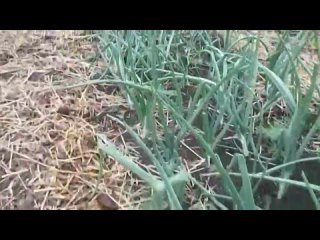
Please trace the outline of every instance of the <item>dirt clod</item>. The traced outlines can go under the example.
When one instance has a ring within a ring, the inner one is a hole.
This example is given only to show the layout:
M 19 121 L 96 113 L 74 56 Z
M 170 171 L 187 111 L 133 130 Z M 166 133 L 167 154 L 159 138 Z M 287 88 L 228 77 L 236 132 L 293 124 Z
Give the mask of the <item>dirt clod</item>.
M 70 113 L 70 108 L 68 106 L 64 105 L 63 105 L 59 107 L 57 111 L 57 113 L 65 115 L 69 115 Z
M 107 210 L 116 210 L 118 209 L 118 205 L 106 194 L 99 194 L 97 198 L 97 201 L 99 205 L 102 208 L 100 209 Z

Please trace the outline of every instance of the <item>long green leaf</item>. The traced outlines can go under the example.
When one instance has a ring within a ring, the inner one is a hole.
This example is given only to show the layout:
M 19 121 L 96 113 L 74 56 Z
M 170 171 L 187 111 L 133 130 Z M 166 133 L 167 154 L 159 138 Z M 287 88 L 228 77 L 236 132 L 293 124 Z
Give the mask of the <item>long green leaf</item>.
M 141 139 L 132 129 L 132 128 L 125 123 L 114 117 L 110 115 L 107 115 L 109 118 L 117 122 L 126 128 L 129 133 L 135 140 L 143 150 L 149 158 L 150 160 L 155 166 L 164 182 L 166 189 L 168 192 L 169 201 L 171 198 L 172 202 L 172 206 L 171 206 L 173 209 L 182 210 L 182 208 L 178 198 L 174 190 L 164 169 L 160 164 L 158 160 L 155 157 L 150 150 Z
M 310 195 L 312 199 L 317 210 L 320 210 L 320 202 L 312 189 L 311 190 L 310 184 L 304 172 L 302 170 L 302 177 L 304 181 L 305 182 Z
M 256 207 L 252 190 L 251 181 L 249 176 L 247 167 L 245 159 L 242 154 L 237 154 L 233 157 L 235 157 L 238 159 L 238 163 L 242 177 L 242 187 L 240 191 L 240 195 L 243 203 L 244 210 L 256 210 Z
M 288 108 L 291 114 L 293 114 L 296 108 L 296 104 L 292 95 L 290 91 L 284 83 L 276 74 L 266 67 L 259 63 L 258 65 L 261 70 L 267 75 L 272 82 L 277 88 L 281 94 L 288 106 Z

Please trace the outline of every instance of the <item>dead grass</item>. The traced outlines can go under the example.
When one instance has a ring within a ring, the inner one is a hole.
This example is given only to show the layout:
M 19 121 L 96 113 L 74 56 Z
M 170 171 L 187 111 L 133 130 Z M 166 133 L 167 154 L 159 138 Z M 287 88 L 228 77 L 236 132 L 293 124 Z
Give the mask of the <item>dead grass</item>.
M 96 152 L 95 137 L 96 131 L 103 131 L 111 138 L 121 141 L 121 129 L 115 128 L 106 121 L 98 123 L 92 120 L 96 114 L 115 104 L 125 104 L 121 97 L 107 95 L 105 86 L 99 90 L 94 86 L 78 89 L 41 91 L 53 85 L 67 85 L 78 82 L 78 79 L 88 79 L 100 62 L 91 65 L 84 59 L 95 51 L 94 44 L 80 35 L 82 31 L 1 31 L 0 36 L 0 186 L 0 209 L 101 209 L 96 199 L 102 193 L 115 201 L 116 208 L 123 209 L 131 208 L 134 200 L 130 199 L 130 188 L 140 183 L 130 179 L 130 173 L 111 159 L 105 159 L 102 179 L 98 183 L 99 163 Z

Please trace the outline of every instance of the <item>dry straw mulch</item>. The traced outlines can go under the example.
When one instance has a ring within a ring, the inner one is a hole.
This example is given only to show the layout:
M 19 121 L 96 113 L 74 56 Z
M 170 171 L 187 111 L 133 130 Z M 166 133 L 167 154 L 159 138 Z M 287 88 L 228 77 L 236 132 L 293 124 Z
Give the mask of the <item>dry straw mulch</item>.
M 94 44 L 82 35 L 80 31 L 0 31 L 0 209 L 99 209 L 109 207 L 115 209 L 127 209 L 132 207 L 133 201 L 130 186 L 139 185 L 138 181 L 133 180 L 128 171 L 111 159 L 103 159 L 103 178 L 99 179 L 100 162 L 97 154 L 95 137 L 96 131 L 102 131 L 115 141 L 121 140 L 122 130 L 114 127 L 106 121 L 102 122 L 91 121 L 96 114 L 113 105 L 125 104 L 122 98 L 108 94 L 106 87 L 89 86 L 76 89 L 54 91 L 53 85 L 67 85 L 79 83 L 80 79 L 88 79 L 98 67 L 102 66 L 102 62 L 89 63 L 86 59 L 89 55 L 95 52 Z

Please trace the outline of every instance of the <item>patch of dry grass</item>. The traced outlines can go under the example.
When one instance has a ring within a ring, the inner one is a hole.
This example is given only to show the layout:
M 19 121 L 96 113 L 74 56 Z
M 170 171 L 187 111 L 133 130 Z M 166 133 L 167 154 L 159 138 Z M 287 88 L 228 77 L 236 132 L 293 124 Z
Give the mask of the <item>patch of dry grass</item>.
M 111 138 L 117 138 L 121 141 L 121 130 L 109 125 L 107 121 L 102 122 L 92 121 L 95 115 L 114 104 L 125 104 L 121 97 L 106 94 L 106 87 L 97 89 L 94 85 L 80 89 L 40 91 L 54 85 L 66 85 L 77 83 L 79 78 L 88 79 L 100 62 L 91 65 L 84 59 L 95 51 L 94 44 L 82 36 L 80 31 L 1 31 L 0 36 L 0 186 L 0 209 L 97 209 L 101 208 L 96 200 L 97 196 L 112 199 L 116 208 L 123 209 L 131 207 L 132 201 L 129 186 L 140 184 L 130 179 L 130 173 L 121 166 L 111 159 L 104 159 L 103 177 L 98 183 L 99 163 L 96 150 L 95 135 L 97 130 L 105 132 Z

